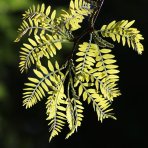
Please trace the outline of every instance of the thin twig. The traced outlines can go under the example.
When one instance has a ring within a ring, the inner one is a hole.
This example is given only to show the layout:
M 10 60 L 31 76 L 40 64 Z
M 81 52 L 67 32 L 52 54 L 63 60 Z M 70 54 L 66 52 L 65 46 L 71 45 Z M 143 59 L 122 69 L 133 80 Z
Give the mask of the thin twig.
M 104 2 L 104 0 L 100 0 L 100 3 L 99 1 L 98 3 L 99 0 L 97 0 L 98 5 L 97 8 L 97 10 L 92 21 L 93 21 L 92 25 L 94 25 L 92 27 L 94 28 L 95 23 L 98 17 L 98 15 L 99 15 Z
M 99 1 L 98 3 L 99 0 L 95 1 L 99 4 L 98 5 L 96 8 L 96 12 L 94 12 L 93 16 L 91 18 L 90 23 L 88 27 L 89 28 L 86 28 L 80 36 L 75 39 L 74 40 L 74 44 L 72 54 L 71 59 L 73 59 L 74 54 L 77 48 L 80 41 L 85 35 L 94 31 L 94 25 L 99 14 L 101 9 L 104 2 L 104 0 L 100 0 L 100 3 Z

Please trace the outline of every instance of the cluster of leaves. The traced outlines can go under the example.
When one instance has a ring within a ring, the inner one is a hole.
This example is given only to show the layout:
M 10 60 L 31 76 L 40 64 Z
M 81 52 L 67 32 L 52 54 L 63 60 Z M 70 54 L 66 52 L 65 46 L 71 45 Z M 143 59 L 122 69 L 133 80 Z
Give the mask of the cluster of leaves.
M 56 10 L 51 11 L 51 5 L 46 8 L 44 4 L 32 7 L 23 14 L 23 21 L 21 26 L 19 29 L 19 35 L 15 41 L 18 42 L 27 32 L 29 35 L 33 34 L 33 38 L 28 38 L 28 43 L 24 43 L 20 51 L 20 61 L 19 66 L 22 73 L 28 70 L 33 65 L 37 66 L 33 70 L 35 77 L 29 77 L 24 89 L 23 96 L 23 105 L 28 109 L 44 98 L 46 98 L 47 121 L 49 119 L 50 133 L 51 131 L 50 140 L 57 135 L 63 128 L 67 121 L 70 131 L 65 138 L 67 138 L 73 134 L 81 124 L 83 117 L 83 101 L 87 101 L 88 103 L 93 105 L 94 110 L 97 114 L 98 120 L 102 122 L 104 118 L 111 118 L 116 119 L 112 112 L 111 104 L 115 97 L 119 96 L 120 92 L 117 86 L 117 83 L 119 79 L 118 73 L 119 73 L 118 67 L 116 64 L 115 56 L 111 53 L 114 46 L 100 36 L 109 37 L 115 41 L 122 42 L 124 46 L 126 43 L 140 54 L 142 53 L 143 47 L 140 42 L 143 38 L 142 36 L 136 28 L 131 28 L 134 22 L 135 21 L 128 22 L 127 20 L 117 21 L 119 22 L 114 21 L 107 25 L 103 25 L 101 29 L 99 30 L 94 29 L 94 24 L 99 13 L 103 1 L 98 1 L 93 3 L 83 0 L 71 0 L 68 12 L 62 9 L 61 15 L 56 18 Z M 72 50 L 72 54 L 61 67 L 59 61 L 55 61 L 57 50 L 64 50 L 61 44 L 65 42 L 75 42 L 74 46 Z M 77 39 L 72 33 L 82 27 L 81 24 L 85 18 L 88 23 L 88 27 Z M 81 43 L 81 39 L 86 35 L 90 35 L 89 42 L 85 42 Z M 42 66 L 42 59 L 43 57 L 47 59 L 47 66 Z

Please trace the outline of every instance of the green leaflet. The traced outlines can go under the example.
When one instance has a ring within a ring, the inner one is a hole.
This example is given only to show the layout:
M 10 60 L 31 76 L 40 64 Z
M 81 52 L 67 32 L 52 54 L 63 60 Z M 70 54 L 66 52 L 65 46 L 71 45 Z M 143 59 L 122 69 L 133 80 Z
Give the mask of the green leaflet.
M 103 25 L 101 29 L 101 33 L 103 37 L 108 37 L 112 38 L 113 41 L 118 41 L 118 43 L 122 42 L 123 46 L 127 43 L 129 47 L 132 46 L 132 48 L 138 52 L 138 54 L 142 54 L 143 50 L 144 50 L 143 45 L 139 42 L 144 39 L 140 33 L 140 31 L 135 28 L 131 28 L 131 26 L 134 24 L 135 20 L 129 22 L 128 20 L 123 20 L 121 21 L 117 21 L 119 22 L 114 21 L 110 23 L 107 25 Z
M 28 41 L 30 42 L 27 44 L 22 44 L 25 46 L 21 48 L 20 55 L 20 61 L 19 65 L 21 73 L 22 73 L 29 68 L 30 68 L 32 64 L 36 64 L 37 66 L 41 66 L 40 58 L 45 57 L 48 59 L 56 55 L 58 49 L 59 51 L 62 47 L 62 43 L 63 41 L 61 37 L 56 35 L 53 36 L 53 37 L 50 35 L 41 35 L 40 37 L 37 35 L 35 35 L 35 39 L 34 40 L 29 38 Z
M 72 0 L 70 1 L 69 14 L 67 11 L 63 11 L 62 18 L 65 24 L 66 28 L 67 29 L 73 31 L 77 30 L 77 29 L 81 28 L 80 23 L 82 23 L 84 19 L 84 16 L 88 16 L 89 15 L 93 12 L 90 8 L 90 4 L 86 2 L 85 1 L 85 0 Z
M 67 111 L 66 114 L 67 112 L 66 116 L 67 114 L 66 118 L 67 116 L 67 121 L 69 125 L 70 132 L 67 134 L 66 139 L 70 137 L 76 130 L 77 132 L 77 128 L 82 125 L 81 124 L 81 123 L 83 119 L 83 109 L 84 109 L 81 102 L 75 98 L 72 98 L 72 99 L 68 101 L 68 103 L 66 111 Z
M 45 4 L 34 6 L 34 5 L 23 14 L 23 21 L 18 31 L 18 36 L 14 42 L 19 42 L 23 36 L 27 34 L 30 36 L 27 41 L 20 50 L 20 58 L 19 67 L 22 74 L 25 70 L 27 72 L 31 69 L 33 69 L 33 75 L 28 77 L 28 81 L 23 90 L 23 105 L 27 108 L 31 108 L 40 101 L 44 99 L 46 100 L 46 112 L 47 116 L 46 120 L 48 121 L 50 135 L 49 140 L 50 141 L 62 131 L 64 126 L 68 123 L 69 131 L 66 137 L 66 139 L 76 132 L 82 124 L 84 107 L 82 103 L 86 102 L 92 106 L 97 115 L 98 121 L 103 122 L 104 119 L 109 118 L 115 119 L 111 105 L 115 98 L 121 95 L 118 85 L 119 77 L 118 73 L 119 73 L 117 62 L 113 51 L 114 45 L 103 39 L 106 37 L 110 37 L 113 41 L 122 42 L 123 46 L 127 45 L 135 50 L 141 55 L 144 49 L 144 48 L 140 41 L 144 39 L 140 33 L 140 31 L 132 27 L 135 21 L 121 20 L 123 21 L 113 21 L 107 25 L 103 25 L 100 30 L 96 30 L 94 25 L 96 21 L 98 5 L 100 5 L 99 1 L 81 0 L 70 0 L 69 9 L 68 11 L 62 10 L 59 17 L 56 16 L 56 10 L 52 10 L 51 6 L 46 7 Z M 74 46 L 71 50 L 72 55 L 68 56 L 65 64 L 61 58 L 60 61 L 56 60 L 57 52 L 61 52 L 65 53 L 62 43 L 74 42 Z M 74 32 L 82 27 L 82 33 L 80 32 L 77 37 Z M 89 34 L 89 40 L 82 42 L 82 39 Z M 87 27 L 83 27 L 84 19 Z

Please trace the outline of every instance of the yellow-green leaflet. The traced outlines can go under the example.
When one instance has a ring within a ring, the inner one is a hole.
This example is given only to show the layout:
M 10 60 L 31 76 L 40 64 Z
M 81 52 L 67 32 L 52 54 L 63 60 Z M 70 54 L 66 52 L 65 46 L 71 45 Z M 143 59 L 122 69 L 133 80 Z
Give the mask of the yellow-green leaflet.
M 39 78 L 43 78 L 43 74 L 39 71 L 35 69 L 34 68 L 34 72 Z
M 37 46 L 37 43 L 33 40 L 30 38 L 28 39 L 30 43 L 34 46 Z
M 49 60 L 48 63 L 48 67 L 50 71 L 54 71 L 54 68 L 51 62 Z
M 51 20 L 54 20 L 56 15 L 56 10 L 54 10 L 51 15 Z
M 33 82 L 36 83 L 40 82 L 39 81 L 38 79 L 32 78 L 29 77 L 28 79 Z
M 47 6 L 49 7 L 46 9 L 46 15 L 48 16 L 49 15 L 51 10 L 51 6 Z
M 48 74 L 48 70 L 43 66 L 40 67 L 40 68 L 42 72 L 46 75 Z

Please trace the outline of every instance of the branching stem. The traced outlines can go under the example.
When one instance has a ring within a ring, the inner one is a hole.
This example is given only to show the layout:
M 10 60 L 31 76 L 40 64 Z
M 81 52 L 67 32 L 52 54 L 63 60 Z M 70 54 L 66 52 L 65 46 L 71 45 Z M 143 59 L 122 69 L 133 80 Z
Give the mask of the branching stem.
M 74 44 L 72 54 L 71 59 L 73 59 L 74 54 L 77 48 L 80 41 L 83 37 L 89 33 L 95 32 L 94 31 L 94 26 L 97 18 L 99 14 L 101 9 L 104 2 L 104 0 L 100 0 L 100 2 L 98 2 L 98 0 L 97 1 L 97 7 L 95 8 L 93 13 L 91 17 L 87 28 L 83 31 L 81 35 L 74 39 Z

